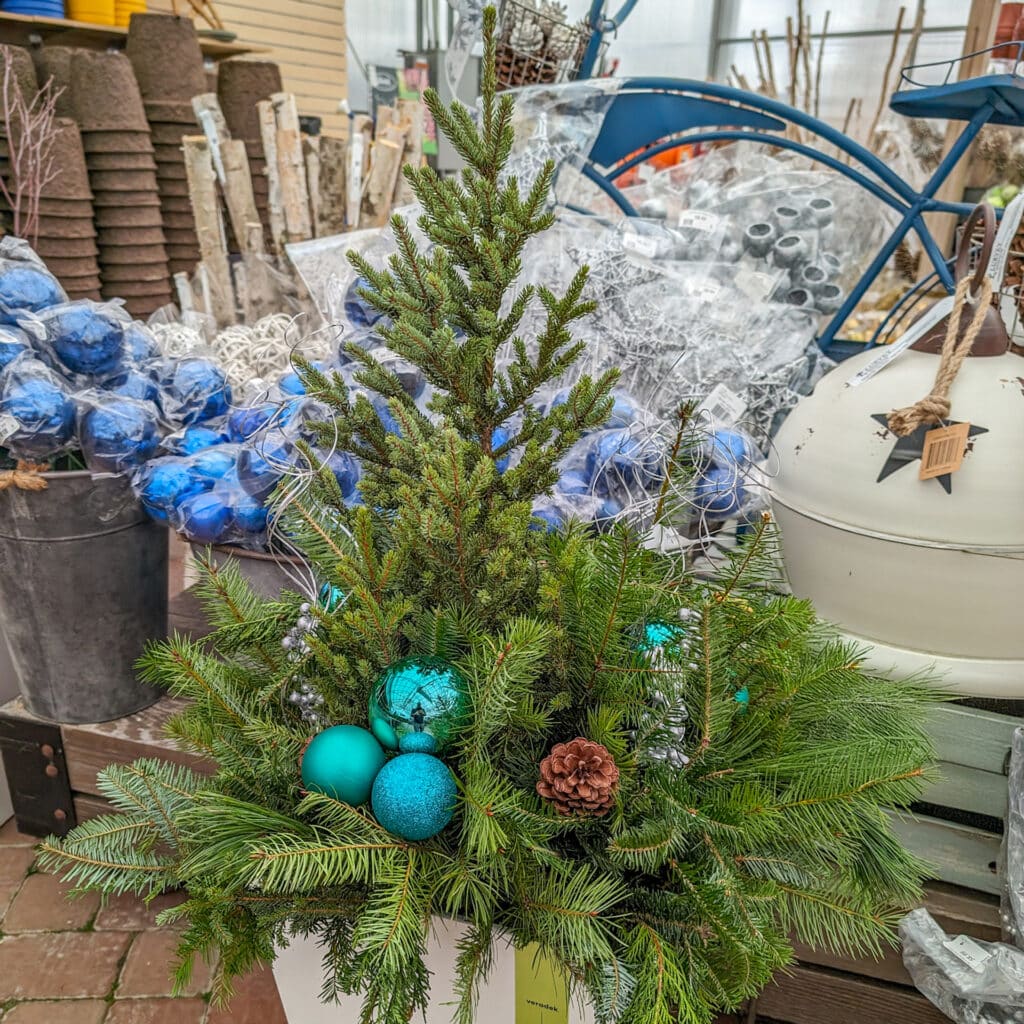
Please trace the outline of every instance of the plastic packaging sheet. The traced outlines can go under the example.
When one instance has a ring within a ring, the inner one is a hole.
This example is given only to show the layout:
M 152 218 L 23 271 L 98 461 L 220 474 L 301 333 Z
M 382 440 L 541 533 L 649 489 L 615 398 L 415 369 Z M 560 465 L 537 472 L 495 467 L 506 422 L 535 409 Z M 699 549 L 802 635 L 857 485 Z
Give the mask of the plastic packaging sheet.
M 1019 946 L 1024 946 L 1024 729 L 1016 728 L 1012 738 L 1008 781 L 1009 797 L 1003 852 L 1005 888 L 1003 904 L 1003 918 L 1004 934 Z
M 940 1010 L 958 1024 L 1024 1024 L 1024 952 L 1008 944 L 987 942 L 966 936 L 948 936 L 925 909 L 921 908 L 908 915 L 900 924 L 904 963 L 918 989 Z

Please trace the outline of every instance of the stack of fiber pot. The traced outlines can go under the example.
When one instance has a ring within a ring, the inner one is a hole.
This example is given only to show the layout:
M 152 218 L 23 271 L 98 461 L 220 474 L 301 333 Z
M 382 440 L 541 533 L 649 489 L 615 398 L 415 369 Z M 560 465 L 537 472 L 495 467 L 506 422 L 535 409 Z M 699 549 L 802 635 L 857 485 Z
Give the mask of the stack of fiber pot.
M 103 298 L 123 297 L 131 315 L 144 317 L 171 301 L 171 289 L 153 149 L 141 95 L 129 60 L 121 53 L 75 50 L 72 61 L 73 102 L 82 137 L 94 202 Z
M 71 299 L 98 299 L 102 297 L 96 231 L 93 220 L 93 201 L 80 133 L 77 124 L 69 118 L 57 118 L 55 122 L 56 131 L 52 152 L 55 177 L 43 187 L 40 196 L 40 215 L 35 246 L 37 252 L 60 282 Z
M 31 104 L 38 90 L 36 73 L 30 52 L 22 47 L 3 45 L 0 49 L 0 74 L 9 63 L 11 67 L 14 84 L 24 97 L 26 104 Z M 4 113 L 0 108 L 0 175 L 9 188 L 11 184 L 10 150 L 8 141 Z M 0 191 L 0 208 L 5 226 L 10 226 L 11 209 Z
M 217 88 L 218 98 L 225 120 L 233 138 L 244 140 L 248 156 L 256 205 L 266 236 L 270 239 L 269 192 L 265 155 L 260 128 L 257 103 L 269 99 L 272 94 L 283 91 L 280 67 L 274 62 L 243 59 L 232 59 L 219 63 Z
M 203 58 L 193 22 L 189 18 L 157 13 L 132 14 L 125 53 L 134 67 L 150 125 L 155 152 L 159 193 L 171 273 L 193 274 L 200 257 L 181 141 L 184 136 L 200 133 L 191 102 L 192 97 L 208 90 Z

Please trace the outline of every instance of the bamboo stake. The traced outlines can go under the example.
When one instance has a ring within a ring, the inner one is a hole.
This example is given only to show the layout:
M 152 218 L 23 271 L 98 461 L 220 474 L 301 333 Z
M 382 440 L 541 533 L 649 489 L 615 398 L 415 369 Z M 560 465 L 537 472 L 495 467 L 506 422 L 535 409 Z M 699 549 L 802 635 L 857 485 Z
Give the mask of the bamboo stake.
M 791 16 L 786 17 L 786 36 L 789 64 L 789 74 L 788 97 L 790 106 L 796 106 L 796 80 L 798 63 L 797 56 L 797 45 L 793 28 L 793 20 Z
M 769 38 L 766 30 L 761 30 L 761 39 L 765 55 L 765 61 L 770 91 L 770 95 L 773 99 L 778 97 L 778 90 Z
M 889 55 L 886 65 L 876 111 L 866 138 L 868 147 L 874 149 L 874 137 L 889 95 L 889 82 L 893 66 L 895 61 L 904 18 L 906 13 L 906 7 L 900 6 Z
M 814 95 L 814 117 L 820 117 L 821 84 L 823 63 L 823 57 L 829 26 L 831 11 L 825 10 L 822 33 L 817 56 L 816 65 Z M 923 7 L 923 0 L 920 1 Z
M 811 113 L 812 107 L 812 81 L 810 60 L 811 50 L 811 20 L 808 14 L 803 23 L 801 33 L 801 58 L 804 77 L 804 109 L 806 113 Z
M 746 91 L 750 91 L 749 81 L 746 78 L 737 68 L 735 64 L 731 64 L 730 70 L 739 88 L 740 88 Z
M 764 94 L 767 90 L 767 82 L 764 65 L 761 56 L 757 33 L 756 31 L 751 31 L 751 37 L 758 74 L 759 82 L 759 90 Z

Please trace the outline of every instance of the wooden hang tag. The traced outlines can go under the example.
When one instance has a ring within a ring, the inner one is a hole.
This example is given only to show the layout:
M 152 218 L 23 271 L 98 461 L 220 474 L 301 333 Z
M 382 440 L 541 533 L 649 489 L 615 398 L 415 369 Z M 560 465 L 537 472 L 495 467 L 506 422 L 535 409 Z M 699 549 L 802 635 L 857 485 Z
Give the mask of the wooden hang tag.
M 956 472 L 961 466 L 966 449 L 971 425 L 965 422 L 934 428 L 925 433 L 920 464 L 919 480 L 926 480 Z

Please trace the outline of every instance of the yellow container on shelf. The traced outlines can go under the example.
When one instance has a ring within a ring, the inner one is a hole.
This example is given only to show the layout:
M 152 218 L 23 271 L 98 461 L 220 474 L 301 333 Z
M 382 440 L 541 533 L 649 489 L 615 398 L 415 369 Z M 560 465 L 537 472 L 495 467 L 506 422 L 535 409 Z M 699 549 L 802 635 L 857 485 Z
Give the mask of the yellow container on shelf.
M 115 25 L 115 0 L 66 0 L 66 15 L 69 19 L 92 24 Z
M 147 5 L 146 0 L 114 0 L 115 24 L 120 27 L 129 28 L 130 17 L 134 13 L 145 13 L 147 9 Z

